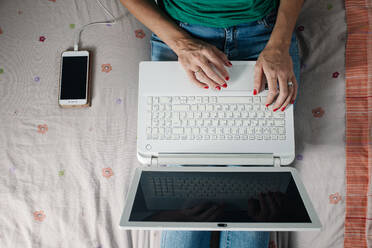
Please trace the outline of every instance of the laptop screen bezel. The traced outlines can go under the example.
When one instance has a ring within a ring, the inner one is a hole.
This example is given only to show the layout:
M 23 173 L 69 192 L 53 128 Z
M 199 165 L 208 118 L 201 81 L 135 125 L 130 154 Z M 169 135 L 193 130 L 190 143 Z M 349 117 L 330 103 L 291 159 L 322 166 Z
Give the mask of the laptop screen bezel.
M 161 230 L 165 229 L 170 230 L 217 230 L 221 231 L 225 230 L 236 231 L 303 231 L 307 230 L 309 231 L 320 230 L 321 224 L 303 184 L 296 170 L 290 167 L 217 167 L 213 166 L 205 167 L 191 167 L 184 166 L 180 167 L 141 168 L 137 168 L 129 191 L 128 192 L 126 202 L 120 222 L 120 228 L 125 229 L 132 229 Z M 143 171 L 179 172 L 203 172 L 201 171 L 211 172 L 290 172 L 292 176 L 311 221 L 310 223 L 300 223 L 302 222 L 291 223 L 287 222 L 283 223 L 262 223 L 258 222 L 250 223 L 233 223 L 225 222 L 221 223 L 215 222 L 178 222 L 128 221 L 133 207 L 135 197 L 140 180 Z M 218 224 L 223 224 L 223 226 L 219 226 Z

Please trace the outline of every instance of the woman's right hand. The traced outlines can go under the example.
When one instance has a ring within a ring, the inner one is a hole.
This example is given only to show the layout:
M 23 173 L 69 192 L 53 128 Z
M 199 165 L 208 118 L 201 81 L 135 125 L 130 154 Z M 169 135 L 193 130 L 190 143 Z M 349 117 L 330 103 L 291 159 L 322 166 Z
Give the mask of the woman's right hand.
M 226 88 L 229 75 L 224 66 L 231 67 L 232 65 L 225 54 L 216 47 L 201 40 L 190 38 L 176 40 L 176 47 L 175 52 L 178 56 L 178 60 L 186 72 L 190 80 L 199 87 L 207 89 L 209 88 L 217 90 L 221 90 L 221 87 Z M 215 67 L 216 71 L 212 69 Z

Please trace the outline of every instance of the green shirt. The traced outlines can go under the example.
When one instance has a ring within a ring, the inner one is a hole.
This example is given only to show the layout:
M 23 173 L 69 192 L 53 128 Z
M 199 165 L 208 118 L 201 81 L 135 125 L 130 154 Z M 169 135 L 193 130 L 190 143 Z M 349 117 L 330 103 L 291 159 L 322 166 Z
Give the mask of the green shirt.
M 270 13 L 273 9 L 277 7 L 278 1 L 276 0 L 159 0 L 159 6 L 163 8 L 171 17 L 182 22 L 220 28 L 225 28 L 239 24 L 245 23 L 258 20 Z

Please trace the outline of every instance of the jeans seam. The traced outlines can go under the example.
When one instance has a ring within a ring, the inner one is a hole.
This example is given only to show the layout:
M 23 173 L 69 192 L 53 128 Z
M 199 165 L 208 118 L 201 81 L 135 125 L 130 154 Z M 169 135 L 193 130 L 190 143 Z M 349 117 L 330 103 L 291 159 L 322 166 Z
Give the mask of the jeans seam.
M 225 248 L 230 248 L 230 231 L 226 231 L 226 237 Z
M 162 241 L 163 245 L 165 244 L 166 244 L 166 240 L 167 232 L 166 231 L 162 233 L 164 233 L 162 236 L 162 240 L 163 242 Z M 162 248 L 163 247 L 165 246 L 162 246 Z
M 235 25 L 233 28 L 233 34 L 234 46 L 236 50 L 238 50 L 238 46 L 237 42 L 236 33 L 237 29 Z

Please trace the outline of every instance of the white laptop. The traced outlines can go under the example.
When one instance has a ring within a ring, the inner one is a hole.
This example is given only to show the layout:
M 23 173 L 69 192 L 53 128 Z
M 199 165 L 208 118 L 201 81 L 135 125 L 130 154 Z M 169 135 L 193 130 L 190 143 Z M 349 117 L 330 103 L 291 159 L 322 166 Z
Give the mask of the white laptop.
M 321 224 L 302 183 L 295 169 L 282 166 L 289 165 L 295 158 L 294 146 L 293 105 L 289 105 L 284 112 L 264 107 L 267 90 L 255 96 L 252 95 L 255 61 L 232 61 L 233 66 L 228 68 L 230 79 L 227 87 L 220 91 L 203 89 L 192 85 L 178 62 L 140 62 L 139 77 L 137 157 L 145 167 L 137 168 L 128 193 L 120 223 L 120 228 L 129 229 L 222 230 L 264 230 L 268 231 L 317 230 L 321 229 Z

